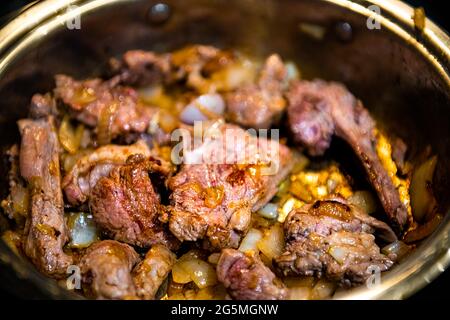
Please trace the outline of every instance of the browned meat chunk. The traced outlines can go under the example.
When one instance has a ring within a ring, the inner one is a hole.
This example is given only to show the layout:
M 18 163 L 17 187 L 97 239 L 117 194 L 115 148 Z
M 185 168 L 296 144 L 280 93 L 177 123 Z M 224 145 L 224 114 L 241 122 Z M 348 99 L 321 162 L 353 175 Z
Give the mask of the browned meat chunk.
M 148 247 L 157 243 L 163 244 L 175 250 L 179 244 L 177 239 L 170 234 L 159 220 L 160 213 L 163 209 L 160 203 L 160 198 L 153 186 L 149 174 L 155 171 L 160 165 L 159 160 L 144 158 L 141 154 L 130 157 L 125 165 L 113 168 L 108 176 L 100 178 L 92 191 L 89 203 L 96 223 L 107 235 L 116 240 L 143 247 Z
M 96 242 L 87 249 L 79 264 L 82 277 L 83 285 L 87 287 L 88 291 L 88 295 L 98 299 L 114 299 L 135 298 L 136 291 L 131 274 L 131 269 L 140 261 L 139 256 L 131 246 L 112 240 L 105 240 L 100 242 Z
M 101 177 L 108 176 L 113 167 L 125 164 L 129 156 L 136 154 L 140 154 L 148 158 L 151 153 L 147 145 L 142 139 L 134 144 L 129 146 L 107 145 L 99 148 L 87 155 L 80 158 L 73 167 L 66 175 L 63 180 L 62 185 L 68 201 L 74 205 L 79 205 L 87 201 L 92 189 Z
M 218 70 L 233 60 L 233 55 L 227 51 L 223 51 L 211 46 L 197 45 L 186 47 L 169 54 L 158 54 L 153 52 L 138 50 L 129 51 L 124 54 L 121 61 L 113 60 L 112 63 L 113 72 L 117 73 L 123 83 L 134 85 L 143 86 L 159 83 L 170 84 L 181 81 L 185 81 L 187 86 L 203 92 L 208 88 L 205 77 L 209 74 Z
M 376 141 L 375 132 L 375 122 L 363 106 L 343 85 L 336 83 L 328 83 L 317 80 L 312 82 L 301 81 L 294 84 L 288 94 L 289 103 L 288 110 L 288 121 L 295 141 L 306 147 L 311 155 L 321 155 L 329 147 L 331 139 L 334 134 L 347 142 L 353 149 L 361 161 L 367 173 L 369 180 L 378 194 L 384 209 L 393 223 L 402 230 L 407 222 L 408 214 L 407 208 L 402 202 L 392 180 L 378 157 L 374 146 Z
M 149 300 L 155 299 L 155 296 L 159 288 L 165 280 L 171 271 L 176 261 L 176 255 L 170 251 L 167 247 L 157 244 L 152 247 L 147 253 L 143 261 L 136 266 L 132 273 L 136 289 L 137 296 L 142 299 Z
M 39 94 L 34 94 L 31 100 L 30 111 L 30 116 L 35 119 L 48 116 L 51 115 L 56 115 L 58 114 L 56 105 L 55 101 L 51 96 L 50 94 L 43 95 Z
M 254 254 L 246 254 L 233 249 L 223 249 L 217 267 L 217 275 L 218 279 L 225 287 L 232 298 L 239 300 L 281 300 L 287 298 L 288 292 L 284 285 L 275 275 L 270 269 L 263 264 L 258 255 Z
M 31 210 L 25 226 L 24 252 L 42 273 L 57 278 L 65 275 L 68 267 L 73 260 L 63 252 L 63 247 L 68 239 L 64 218 L 64 207 L 60 181 L 59 148 L 59 144 L 52 117 L 36 120 L 23 119 L 18 122 L 19 127 L 22 138 L 20 153 L 20 171 L 23 178 L 28 182 L 31 193 Z
M 337 282 L 344 286 L 349 286 L 364 283 L 373 272 L 387 270 L 394 264 L 389 258 L 380 253 L 380 249 L 375 243 L 375 238 L 372 233 L 377 232 L 385 239 L 392 242 L 397 238 L 388 225 L 360 211 L 358 207 L 347 204 L 344 199 L 336 197 L 324 200 L 319 200 L 312 204 L 306 205 L 290 212 L 284 223 L 286 250 L 281 256 L 275 258 L 274 262 L 279 272 L 284 275 L 295 275 L 324 277 Z
M 125 53 L 121 61 L 119 61 L 114 59 L 110 62 L 114 72 L 119 74 L 122 82 L 128 84 L 144 86 L 147 85 L 157 83 L 169 82 L 172 68 L 170 61 L 170 54 L 163 54 L 159 55 L 153 52 L 140 50 L 130 50 Z
M 277 190 L 277 185 L 281 182 L 291 169 L 292 156 L 289 149 L 276 141 L 260 137 L 256 138 L 237 126 L 225 124 L 218 124 L 216 128 L 219 135 L 203 141 L 200 147 L 184 153 L 184 162 L 179 173 L 170 179 L 168 185 L 172 191 L 169 218 L 170 229 L 177 238 L 183 241 L 194 241 L 205 238 L 210 243 L 204 243 L 208 247 L 214 249 L 237 246 L 241 236 L 248 229 L 251 212 L 257 210 L 270 200 L 275 194 Z
M 227 111 L 227 116 L 230 121 L 246 127 L 257 128 L 269 128 L 274 122 L 280 118 L 282 113 L 285 109 L 286 103 L 283 97 L 283 91 L 287 83 L 287 72 L 284 63 L 278 55 L 274 54 L 267 58 L 260 75 L 257 85 L 248 85 L 226 95 Z
M 100 139 L 113 138 L 121 134 L 132 132 L 136 132 L 140 133 L 145 132 L 148 128 L 152 118 L 158 109 L 145 106 L 139 103 L 137 93 L 133 88 L 121 86 L 116 84 L 117 80 L 103 81 L 100 79 L 91 79 L 83 81 L 77 81 L 68 76 L 62 75 L 56 75 L 56 87 L 54 91 L 55 97 L 66 105 L 72 113 L 76 119 L 92 127 L 96 127 Z M 110 137 L 104 137 L 104 132 L 108 132 Z

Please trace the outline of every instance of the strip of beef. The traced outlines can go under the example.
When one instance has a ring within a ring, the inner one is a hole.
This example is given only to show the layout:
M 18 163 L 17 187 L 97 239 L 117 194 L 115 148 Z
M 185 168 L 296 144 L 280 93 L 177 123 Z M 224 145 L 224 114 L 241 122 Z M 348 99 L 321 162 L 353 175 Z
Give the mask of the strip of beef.
M 140 262 L 134 269 L 132 274 L 136 289 L 137 296 L 142 299 L 147 300 L 153 300 L 159 288 L 168 276 L 172 269 L 172 268 L 176 261 L 176 255 L 170 251 L 167 247 L 157 244 L 152 247 L 147 253 L 143 261 Z
M 206 239 L 205 246 L 212 250 L 228 247 L 237 247 L 241 236 L 248 229 L 251 212 L 257 210 L 270 200 L 276 193 L 278 185 L 290 171 L 292 164 L 292 155 L 288 148 L 274 140 L 253 136 L 237 126 L 216 122 L 204 131 L 205 138 L 198 148 L 183 151 L 183 164 L 179 172 L 169 180 L 168 185 L 173 192 L 171 196 L 171 206 L 168 219 L 171 232 L 179 239 L 183 241 L 195 241 L 201 239 Z
M 132 268 L 140 261 L 139 256 L 131 246 L 112 240 L 105 240 L 93 244 L 88 248 L 79 263 L 83 285 L 88 289 L 87 294 L 98 299 L 115 299 L 134 298 L 136 295 L 136 290 L 131 273 Z
M 288 294 L 288 290 L 284 285 L 267 266 L 264 265 L 257 254 L 244 253 L 233 249 L 223 249 L 217 265 L 217 276 L 219 281 L 224 285 L 231 297 L 237 300 L 282 300 L 287 298 Z
M 68 239 L 67 231 L 64 219 L 64 206 L 60 183 L 59 144 L 52 116 L 38 120 L 23 119 L 18 122 L 19 128 L 22 138 L 20 152 L 20 170 L 22 177 L 28 182 L 31 198 L 31 210 L 25 226 L 24 252 L 42 273 L 57 278 L 64 276 L 72 261 L 71 257 L 64 253 L 63 247 Z
M 126 84 L 141 86 L 146 86 L 160 83 L 171 84 L 176 82 L 185 81 L 187 86 L 203 92 L 207 86 L 205 76 L 219 69 L 233 60 L 233 56 L 227 51 L 220 50 L 212 46 L 196 45 L 192 45 L 181 49 L 169 54 L 159 54 L 150 51 L 132 50 L 125 53 L 120 61 L 112 60 L 111 64 L 114 73 L 118 74 L 121 81 Z
M 78 81 L 66 75 L 58 75 L 55 77 L 56 83 L 56 87 L 54 91 L 55 97 L 65 105 L 68 106 L 69 110 L 76 119 L 91 127 L 95 127 L 100 139 L 113 138 L 129 132 L 146 132 L 157 109 L 142 105 L 138 100 L 138 94 L 133 88 L 117 85 L 119 78 L 114 78 L 108 81 L 104 81 L 100 79 L 90 79 L 83 81 Z M 110 137 L 103 137 L 104 132 L 108 132 Z
M 226 95 L 227 111 L 227 116 L 230 121 L 245 127 L 256 128 L 268 128 L 275 122 L 280 119 L 281 115 L 285 109 L 286 103 L 283 97 L 283 92 L 287 83 L 287 70 L 281 58 L 276 54 L 268 57 L 261 71 L 257 84 L 248 85 Z
M 274 258 L 274 263 L 278 271 L 285 276 L 289 275 L 312 276 L 323 277 L 337 282 L 346 287 L 363 283 L 376 271 L 387 271 L 394 263 L 386 256 L 380 253 L 380 249 L 375 243 L 373 233 L 377 232 L 382 237 L 388 241 L 395 241 L 395 234 L 388 225 L 360 211 L 358 207 L 349 204 L 342 198 L 336 197 L 317 201 L 290 212 L 284 223 L 284 228 L 286 244 L 286 250 L 281 256 Z
M 161 163 L 157 159 L 147 158 L 141 155 L 133 155 L 128 159 L 126 164 L 113 168 L 108 176 L 100 178 L 92 191 L 89 202 L 92 214 L 97 225 L 111 238 L 137 246 L 148 247 L 154 244 L 161 243 L 172 249 L 176 249 L 179 244 L 178 240 L 173 236 L 159 220 L 160 212 L 165 208 L 161 207 L 159 194 L 155 192 L 149 174 L 155 172 L 155 168 L 160 167 Z
M 87 155 L 80 158 L 73 167 L 66 175 L 63 180 L 62 184 L 67 200 L 73 205 L 79 205 L 87 201 L 92 189 L 100 178 L 109 174 L 113 167 L 125 164 L 128 157 L 134 154 L 141 154 L 146 157 L 150 157 L 151 153 L 147 145 L 142 139 L 134 144 L 127 146 L 111 145 L 107 145 L 99 148 Z
M 288 94 L 289 103 L 288 110 L 288 121 L 295 141 L 305 147 L 311 155 L 322 155 L 328 148 L 334 134 L 347 142 L 353 149 L 361 161 L 367 173 L 369 179 L 379 197 L 384 209 L 393 223 L 402 231 L 408 220 L 408 212 L 406 206 L 401 200 L 392 180 L 380 161 L 375 149 L 376 140 L 375 131 L 375 122 L 363 106 L 343 85 L 336 83 L 329 83 L 318 80 L 310 82 L 306 81 L 296 82 L 291 88 Z

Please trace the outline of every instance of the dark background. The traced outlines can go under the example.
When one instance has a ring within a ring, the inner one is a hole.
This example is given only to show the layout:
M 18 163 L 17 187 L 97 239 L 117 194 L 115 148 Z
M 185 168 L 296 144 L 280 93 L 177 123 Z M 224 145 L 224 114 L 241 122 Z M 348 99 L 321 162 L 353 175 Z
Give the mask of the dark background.
M 415 7 L 422 6 L 425 10 L 427 17 L 431 19 L 449 32 L 450 28 L 450 23 L 447 0 L 403 0 Z M 425 299 L 450 299 L 448 291 L 450 288 L 450 270 L 448 270 L 433 282 L 411 298 L 412 300 Z M 35 1 L 25 0 L 3 0 L 0 6 L 0 24 L 4 24 L 6 22 L 24 7 Z M 11 298 L 2 286 L 0 283 L 0 298 Z

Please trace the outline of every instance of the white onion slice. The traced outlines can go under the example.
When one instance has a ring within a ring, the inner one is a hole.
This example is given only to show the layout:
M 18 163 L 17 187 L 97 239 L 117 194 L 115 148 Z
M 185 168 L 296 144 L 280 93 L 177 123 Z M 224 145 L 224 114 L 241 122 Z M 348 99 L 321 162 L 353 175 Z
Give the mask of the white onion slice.
M 195 121 L 205 121 L 209 119 L 214 118 L 221 117 L 225 110 L 225 103 L 221 95 L 217 94 L 205 94 L 198 97 L 189 103 L 180 114 L 180 120 L 187 124 L 193 125 Z
M 273 203 L 267 203 L 266 205 L 261 208 L 258 212 L 258 214 L 265 218 L 270 219 L 276 219 L 278 216 L 278 205 Z

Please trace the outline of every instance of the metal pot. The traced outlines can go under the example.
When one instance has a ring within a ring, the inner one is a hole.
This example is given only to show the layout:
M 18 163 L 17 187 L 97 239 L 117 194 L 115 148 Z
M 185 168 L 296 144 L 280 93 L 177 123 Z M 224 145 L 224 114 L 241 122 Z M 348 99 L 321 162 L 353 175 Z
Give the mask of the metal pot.
M 362 100 L 383 127 L 403 138 L 411 148 L 411 159 L 428 144 L 439 157 L 434 186 L 441 212 L 449 212 L 450 197 L 450 38 L 438 27 L 427 19 L 424 28 L 414 25 L 412 8 L 396 0 L 351 1 L 345 0 L 167 0 L 161 3 L 149 0 L 47 0 L 34 5 L 14 19 L 0 31 L 0 145 L 5 146 L 18 140 L 15 120 L 26 115 L 31 94 L 52 90 L 54 73 L 66 73 L 79 77 L 98 75 L 109 58 L 132 48 L 152 49 L 158 51 L 170 50 L 189 43 L 203 43 L 226 47 L 237 47 L 263 56 L 276 51 L 286 58 L 297 62 L 304 78 L 318 77 L 344 82 L 354 94 Z M 398 299 L 408 297 L 431 281 L 450 264 L 450 217 L 448 213 L 439 228 L 417 248 L 416 252 L 382 277 L 381 284 L 370 289 L 363 287 L 337 294 L 338 299 Z M 2 278 L 6 276 L 15 289 L 25 288 L 20 294 L 60 298 L 74 298 L 78 297 L 40 274 L 26 261 L 16 256 L 0 241 L 0 261 L 2 265 Z M 0 177 L 3 194 L 7 191 L 4 165 Z

